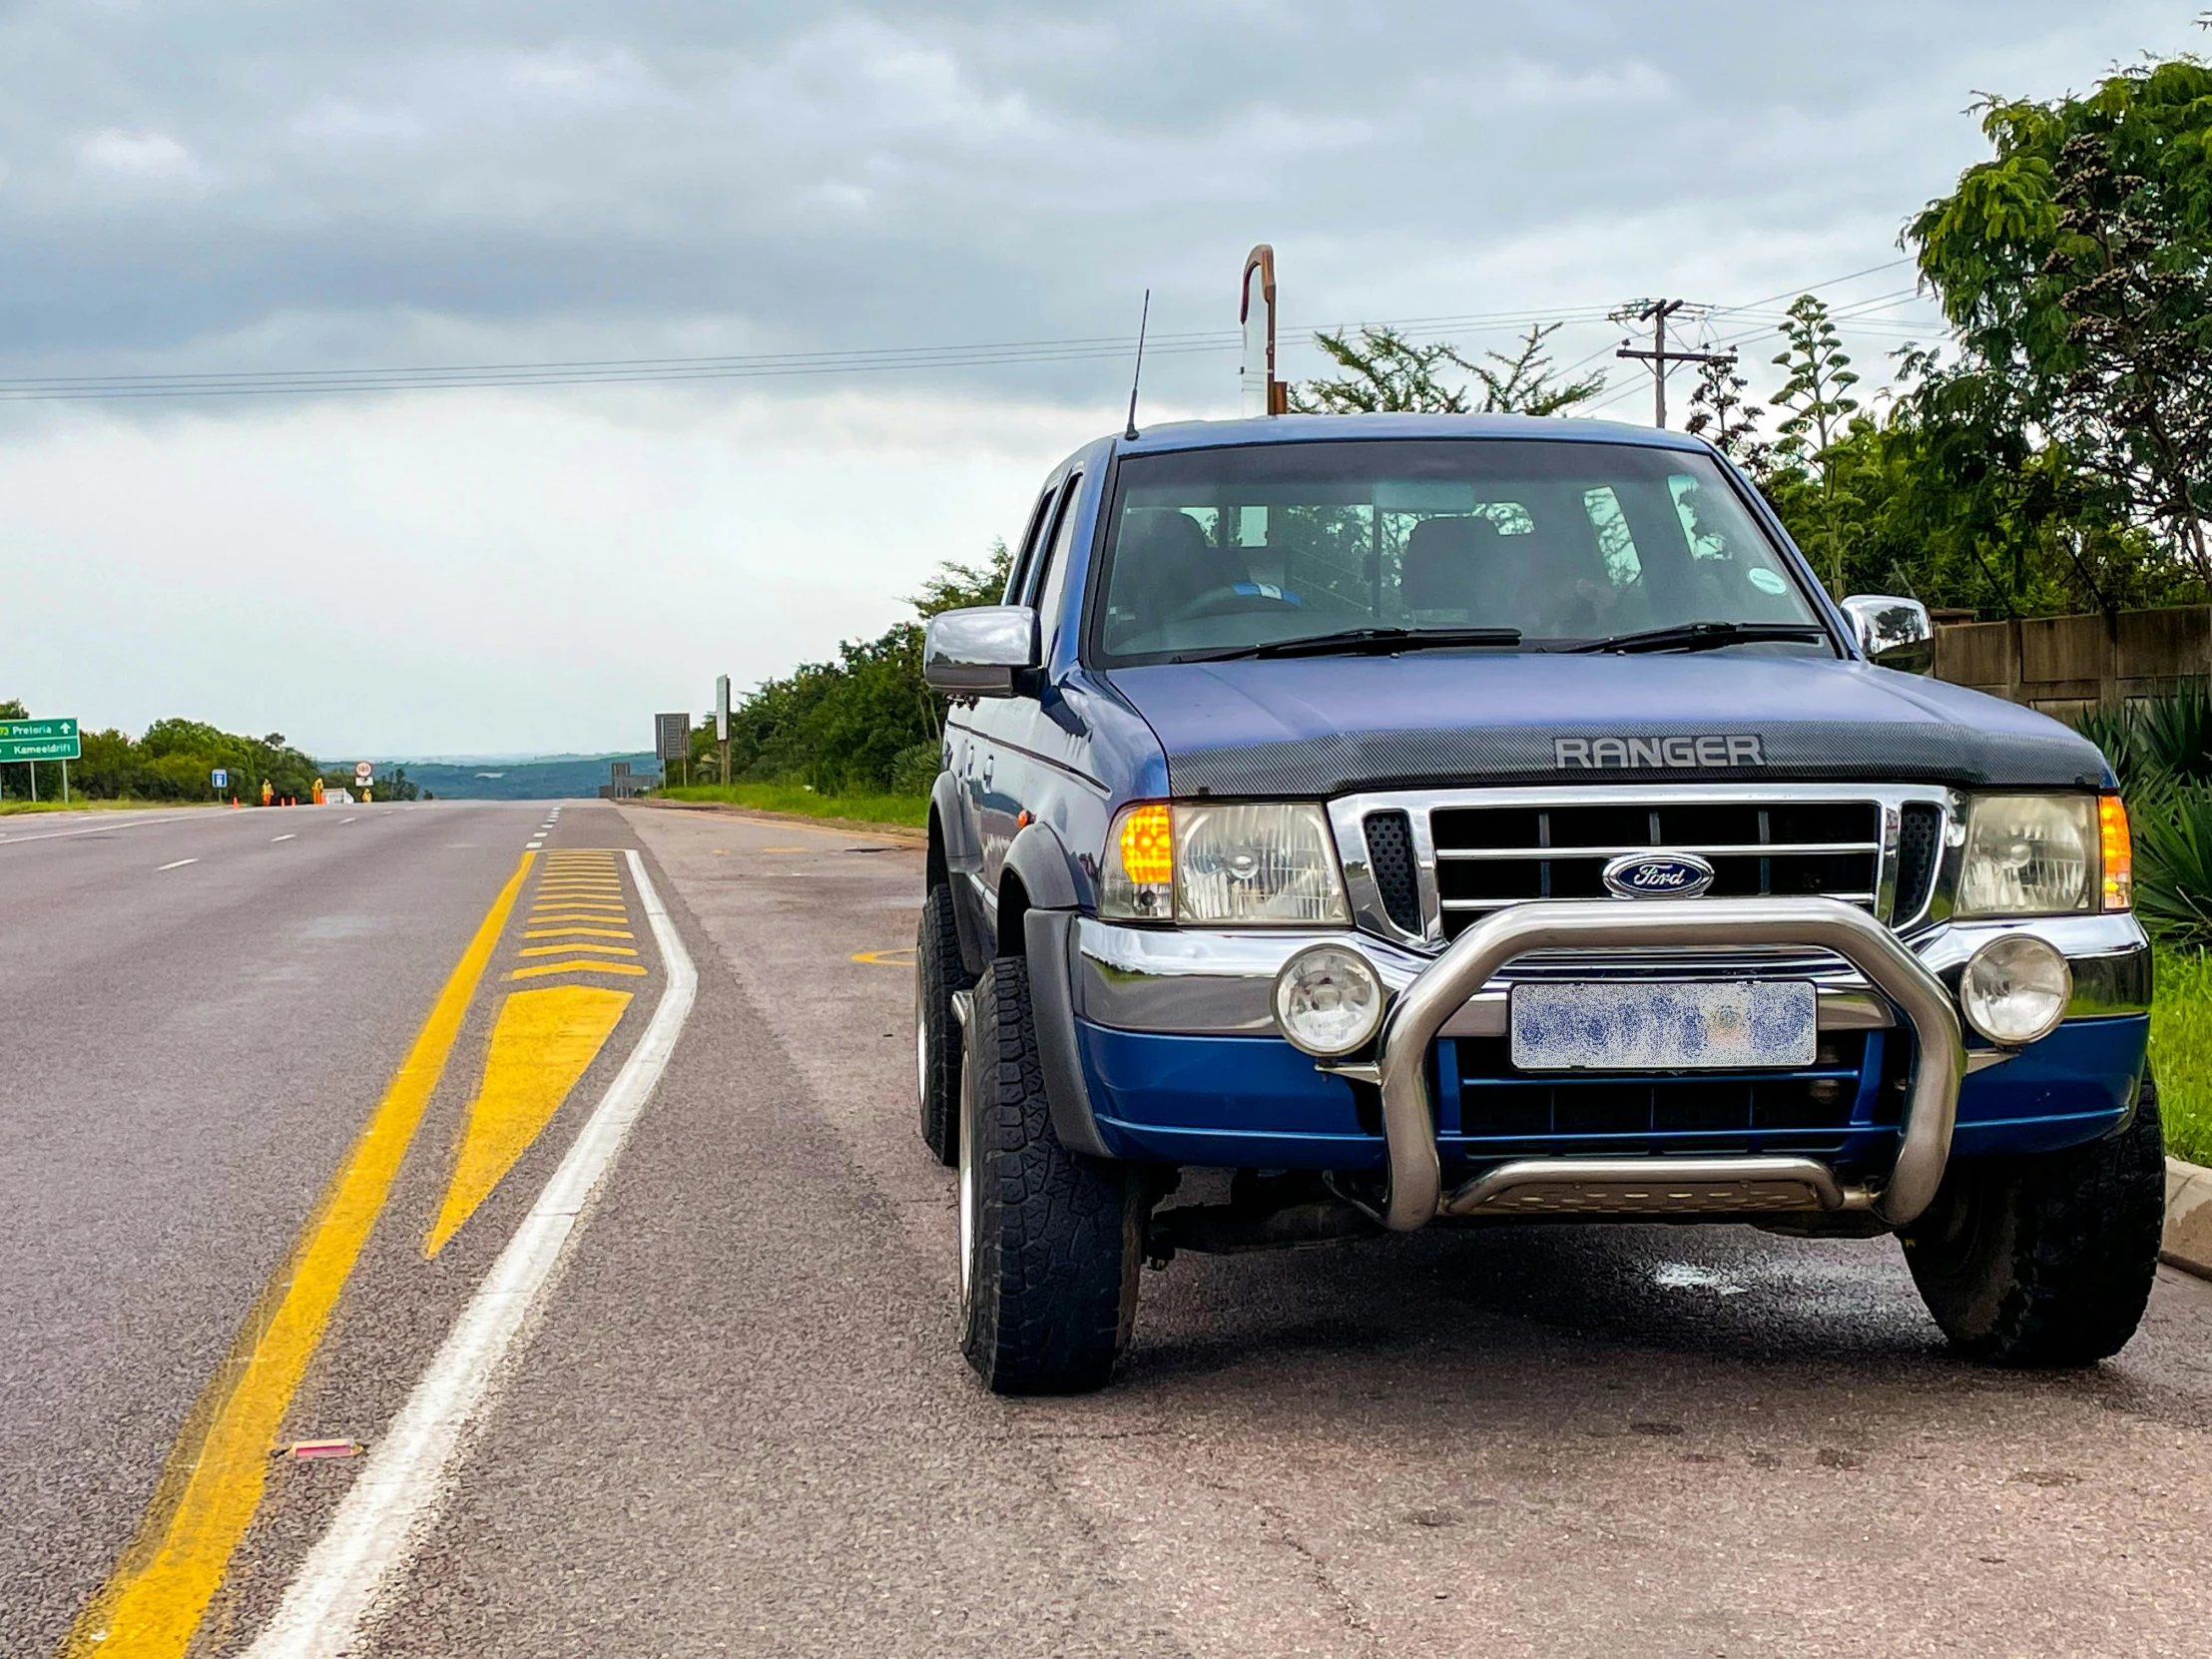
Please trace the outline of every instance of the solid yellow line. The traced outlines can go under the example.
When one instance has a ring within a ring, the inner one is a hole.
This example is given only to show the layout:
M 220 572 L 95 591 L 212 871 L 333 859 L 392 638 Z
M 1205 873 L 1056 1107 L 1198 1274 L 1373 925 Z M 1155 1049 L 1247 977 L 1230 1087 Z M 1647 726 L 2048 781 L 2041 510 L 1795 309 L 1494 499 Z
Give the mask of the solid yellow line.
M 517 969 L 506 975 L 507 980 L 516 980 L 568 972 L 598 972 L 627 975 L 645 975 L 648 969 L 639 965 L 588 960 L 545 963 Z
M 853 953 L 849 959 L 855 963 L 910 968 L 915 965 L 913 959 L 916 946 L 901 946 Z
M 137 1537 L 108 1582 L 80 1614 L 62 1650 L 65 1655 L 166 1659 L 184 1655 L 261 1501 L 273 1446 L 288 1405 L 392 1185 L 533 859 L 526 850 L 454 968 L 378 1105 L 325 1190 L 289 1258 L 271 1283 L 180 1435 Z
M 626 946 L 591 943 L 579 940 L 564 944 L 535 946 L 522 949 L 516 954 L 522 957 L 546 956 L 580 951 L 630 956 L 635 956 L 639 953 L 634 949 Z
M 630 939 L 634 939 L 636 935 L 632 931 L 592 926 L 563 927 L 526 929 L 522 936 L 528 938 L 568 937 L 576 935 Z

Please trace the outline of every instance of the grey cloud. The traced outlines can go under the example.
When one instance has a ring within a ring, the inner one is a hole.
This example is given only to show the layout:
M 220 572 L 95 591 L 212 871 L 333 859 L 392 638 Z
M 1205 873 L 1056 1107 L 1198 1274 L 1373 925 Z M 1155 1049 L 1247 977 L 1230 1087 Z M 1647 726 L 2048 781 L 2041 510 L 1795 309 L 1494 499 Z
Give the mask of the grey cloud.
M 1789 251 L 1881 258 L 1900 221 L 1971 152 L 1960 108 L 1979 84 L 2046 93 L 2140 47 L 2189 45 L 2170 6 L 2108 6 L 2089 24 L 2060 0 L 1810 8 L 1595 0 L 1539 6 L 1157 3 L 1116 9 L 1010 6 L 594 5 L 21 6 L 0 25 L 0 327 L 21 365 L 254 361 L 254 351 L 388 362 L 457 335 L 523 355 L 589 340 L 614 351 L 785 349 L 1088 334 L 1125 329 L 1136 288 L 1150 281 L 1163 326 L 1219 326 L 1243 248 L 1264 236 L 1281 246 L 1297 312 L 1310 318 L 1592 302 L 1691 276 L 1767 285 Z M 1086 369 L 1043 372 L 1035 383 L 1089 384 Z M 1162 361 L 1167 382 L 1220 367 Z

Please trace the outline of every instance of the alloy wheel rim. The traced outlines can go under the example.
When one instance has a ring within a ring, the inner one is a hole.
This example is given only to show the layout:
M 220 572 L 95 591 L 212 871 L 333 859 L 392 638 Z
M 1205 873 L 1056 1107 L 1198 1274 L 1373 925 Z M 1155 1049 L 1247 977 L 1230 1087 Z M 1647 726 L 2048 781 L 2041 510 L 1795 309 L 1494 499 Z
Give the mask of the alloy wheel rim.
M 917 969 L 915 977 L 915 1044 L 917 1091 L 919 1100 L 926 1106 L 928 1098 L 928 1047 L 929 1041 L 927 1000 L 922 977 Z

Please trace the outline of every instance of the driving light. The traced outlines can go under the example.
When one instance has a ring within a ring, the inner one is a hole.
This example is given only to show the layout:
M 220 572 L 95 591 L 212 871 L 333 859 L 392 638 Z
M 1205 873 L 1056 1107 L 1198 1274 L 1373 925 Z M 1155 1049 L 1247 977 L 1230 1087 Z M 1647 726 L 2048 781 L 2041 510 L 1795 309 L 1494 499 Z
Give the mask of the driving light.
M 1383 988 L 1374 968 L 1359 951 L 1333 944 L 1319 944 L 1298 952 L 1278 971 L 1272 1000 L 1278 1027 L 1292 1044 L 1308 1054 L 1326 1058 L 1346 1054 L 1370 1042 L 1381 1025 L 1385 1001 Z
M 1139 803 L 1123 809 L 1111 830 L 1100 893 L 1100 913 L 1107 918 L 1237 926 L 1346 925 L 1351 914 L 1326 814 L 1312 803 Z
M 2071 995 L 2070 970 L 2064 957 L 2048 942 L 2026 933 L 2006 933 L 1983 944 L 1968 960 L 1960 979 L 1959 1002 L 1966 1020 L 1979 1034 L 2004 1047 L 2022 1047 L 2048 1034 L 2062 1018 Z
M 2102 799 L 2085 795 L 2056 796 L 1981 796 L 1971 802 L 1954 914 L 1965 917 L 2068 913 L 2092 909 L 2098 899 L 2098 857 L 2102 836 Z

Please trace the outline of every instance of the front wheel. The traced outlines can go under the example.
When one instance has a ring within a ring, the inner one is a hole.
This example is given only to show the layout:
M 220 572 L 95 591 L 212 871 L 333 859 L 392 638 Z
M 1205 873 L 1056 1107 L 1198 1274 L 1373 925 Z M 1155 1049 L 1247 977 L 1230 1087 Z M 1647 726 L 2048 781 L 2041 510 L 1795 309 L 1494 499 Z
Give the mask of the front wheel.
M 1052 1128 L 1039 1057 L 1026 960 L 1002 955 L 992 963 L 975 989 L 969 1016 L 958 1141 L 962 1348 L 969 1364 L 994 1392 L 1013 1395 L 1090 1391 L 1104 1385 L 1131 1333 L 1137 1297 L 1146 1186 L 1135 1170 L 1067 1151 Z
M 1951 1342 L 1971 1357 L 2010 1367 L 2080 1367 L 2112 1356 L 2131 1339 L 2144 1313 L 2158 1265 L 2164 1218 L 2163 1139 L 2155 1085 L 2146 1071 L 2134 1116 L 2119 1132 L 2083 1147 L 1954 1167 L 1932 1209 L 1901 1235 L 1910 1269 L 1928 1308 Z

